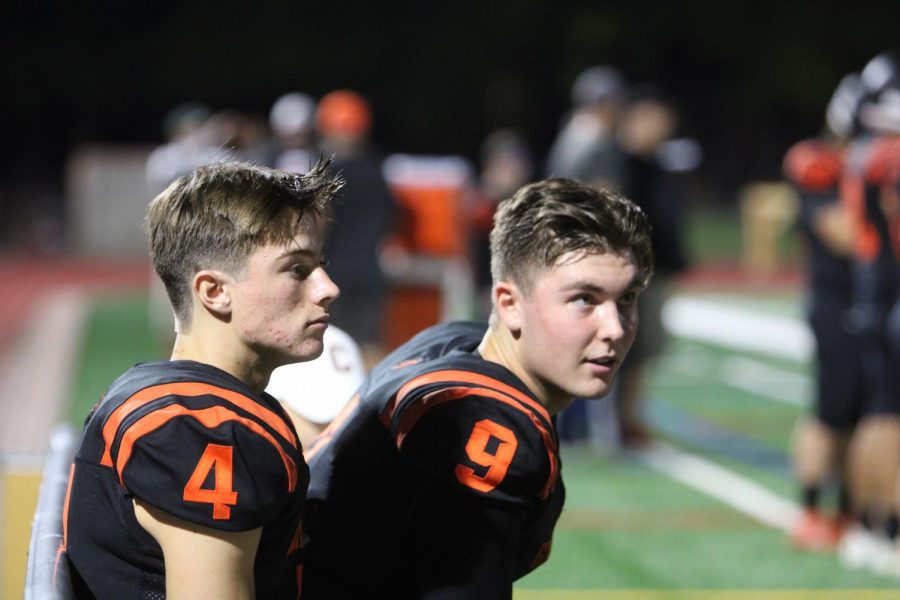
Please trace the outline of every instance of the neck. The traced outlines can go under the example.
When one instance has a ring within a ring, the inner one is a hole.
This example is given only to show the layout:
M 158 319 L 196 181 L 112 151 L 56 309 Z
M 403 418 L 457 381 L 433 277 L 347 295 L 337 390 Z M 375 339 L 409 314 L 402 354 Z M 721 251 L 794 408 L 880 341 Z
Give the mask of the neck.
M 572 404 L 573 398 L 558 388 L 552 388 L 538 379 L 527 370 L 520 356 L 516 336 L 501 324 L 497 323 L 493 319 L 478 348 L 480 355 L 486 360 L 500 365 L 506 368 L 522 381 L 552 416 Z
M 228 337 L 226 331 L 218 336 L 203 335 L 195 328 L 190 334 L 178 333 L 171 356 L 171 360 L 191 360 L 215 367 L 230 374 L 258 393 L 262 392 L 268 384 L 272 369 L 266 366 L 260 357 Z

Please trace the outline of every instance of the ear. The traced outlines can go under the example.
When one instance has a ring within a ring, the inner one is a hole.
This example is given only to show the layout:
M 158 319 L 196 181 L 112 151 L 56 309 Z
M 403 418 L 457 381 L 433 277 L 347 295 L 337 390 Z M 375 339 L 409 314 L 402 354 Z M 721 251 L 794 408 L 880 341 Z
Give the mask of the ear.
M 494 286 L 492 292 L 494 304 L 494 309 L 498 317 L 505 327 L 515 336 L 519 335 L 522 325 L 522 301 L 523 297 L 521 291 L 515 283 L 508 281 L 499 281 Z
M 198 272 L 194 275 L 192 282 L 192 293 L 201 305 L 216 316 L 223 317 L 230 315 L 232 307 L 231 289 L 228 284 L 232 282 L 232 278 L 222 271 L 205 269 Z

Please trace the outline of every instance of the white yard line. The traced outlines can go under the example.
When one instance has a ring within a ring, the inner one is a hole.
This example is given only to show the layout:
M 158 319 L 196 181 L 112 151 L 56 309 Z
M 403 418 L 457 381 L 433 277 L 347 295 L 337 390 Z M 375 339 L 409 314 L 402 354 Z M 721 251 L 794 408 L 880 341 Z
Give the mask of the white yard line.
M 731 356 L 722 360 L 721 367 L 721 377 L 726 384 L 732 387 L 743 390 L 764 398 L 800 407 L 805 407 L 809 405 L 811 394 L 811 381 L 808 376 L 776 367 L 763 362 L 740 356 Z
M 814 347 L 814 340 L 806 324 L 796 319 L 755 313 L 713 301 L 686 297 L 676 297 L 668 302 L 663 311 L 663 324 L 675 336 L 713 344 L 734 350 L 747 351 L 803 363 L 810 360 Z M 660 442 L 655 442 L 646 450 L 638 453 L 638 457 L 649 467 L 711 497 L 715 498 L 767 526 L 788 531 L 802 510 L 800 506 L 737 474 L 708 460 Z M 744 357 L 731 357 L 723 361 L 721 376 L 726 384 L 769 399 L 802 406 L 808 402 L 810 381 L 808 377 Z
M 637 457 L 649 467 L 694 489 L 719 500 L 763 524 L 784 531 L 788 531 L 801 512 L 800 506 L 777 495 L 757 484 L 707 460 L 680 450 L 670 445 L 660 442 L 655 442 L 647 449 L 636 453 Z
M 812 356 L 814 340 L 807 326 L 796 319 L 750 312 L 746 310 L 724 305 L 719 302 L 687 297 L 674 297 L 666 303 L 662 314 L 664 327 L 675 336 L 714 344 L 733 349 L 754 352 L 804 363 Z

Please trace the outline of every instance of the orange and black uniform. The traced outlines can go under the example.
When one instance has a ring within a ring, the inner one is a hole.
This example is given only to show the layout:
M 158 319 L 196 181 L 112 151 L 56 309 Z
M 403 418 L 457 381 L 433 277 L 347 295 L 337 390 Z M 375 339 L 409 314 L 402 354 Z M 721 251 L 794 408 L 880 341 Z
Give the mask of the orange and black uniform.
M 853 270 L 854 292 L 854 317 L 861 344 L 861 351 L 866 371 L 870 406 L 866 407 L 868 413 L 893 415 L 900 414 L 900 136 L 867 136 L 854 141 L 849 152 L 841 188 L 842 199 L 855 217 L 857 228 L 857 242 Z
M 800 198 L 799 226 L 808 242 L 807 264 L 808 270 L 807 319 L 816 342 L 816 400 L 814 409 L 818 419 L 835 431 L 850 431 L 859 420 L 864 406 L 864 374 L 858 339 L 852 322 L 854 289 L 850 256 L 838 254 L 823 241 L 815 224 L 820 212 L 833 207 L 840 202 L 839 188 L 844 167 L 843 149 L 836 144 L 819 139 L 801 141 L 789 149 L 784 160 L 784 172 Z
M 304 599 L 326 598 L 511 598 L 512 582 L 547 560 L 553 530 L 564 501 L 556 430 L 551 416 L 524 384 L 506 368 L 481 358 L 476 349 L 484 334 L 484 325 L 456 322 L 428 328 L 389 355 L 368 376 L 344 411 L 307 451 L 311 478 L 305 525 L 310 540 L 305 550 Z
M 136 365 L 114 382 L 88 419 L 76 453 L 64 517 L 64 546 L 77 598 L 165 598 L 165 572 L 162 551 L 154 538 L 137 523 L 132 499 L 136 498 L 182 520 L 227 532 L 263 528 L 254 565 L 256 598 L 298 598 L 301 576 L 301 516 L 309 476 L 293 425 L 275 398 L 254 393 L 237 379 L 211 366 L 189 361 L 175 361 Z

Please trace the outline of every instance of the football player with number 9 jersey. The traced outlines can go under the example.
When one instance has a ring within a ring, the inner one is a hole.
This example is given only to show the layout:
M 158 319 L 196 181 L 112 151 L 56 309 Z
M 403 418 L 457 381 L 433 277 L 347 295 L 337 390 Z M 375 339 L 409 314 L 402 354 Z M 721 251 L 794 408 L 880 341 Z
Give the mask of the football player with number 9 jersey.
M 499 205 L 491 238 L 493 311 L 488 326 L 457 321 L 428 328 L 386 357 L 363 382 L 352 401 L 305 453 L 312 472 L 304 528 L 310 539 L 305 551 L 304 598 L 432 598 L 477 599 L 510 598 L 514 581 L 543 563 L 549 556 L 552 532 L 564 501 L 554 416 L 576 397 L 599 398 L 607 393 L 633 339 L 637 325 L 636 298 L 651 276 L 653 259 L 645 216 L 637 206 L 622 197 L 566 179 L 550 179 L 525 186 Z

